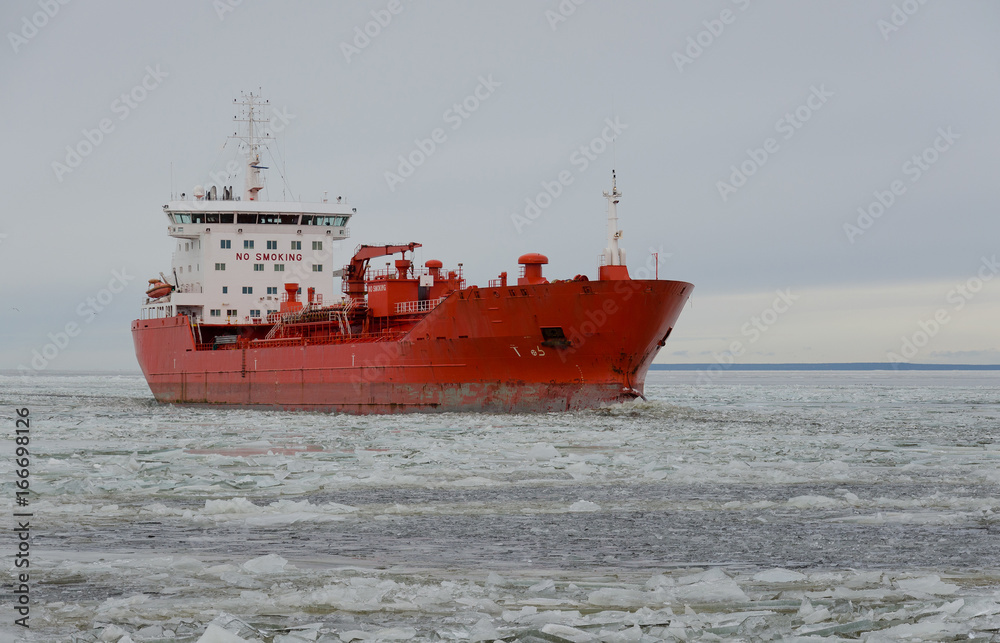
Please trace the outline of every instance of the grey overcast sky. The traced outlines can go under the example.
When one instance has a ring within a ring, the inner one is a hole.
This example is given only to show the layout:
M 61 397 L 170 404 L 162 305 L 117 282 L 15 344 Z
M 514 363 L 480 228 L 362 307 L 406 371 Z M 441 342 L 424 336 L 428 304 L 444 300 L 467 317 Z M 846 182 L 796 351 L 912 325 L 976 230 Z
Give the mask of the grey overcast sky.
M 72 322 L 80 327 L 45 369 L 136 369 L 128 323 L 137 315 L 145 281 L 170 267 L 172 245 L 161 206 L 169 199 L 171 164 L 177 193 L 208 182 L 232 160 L 233 98 L 258 87 L 271 102 L 281 161 L 271 165 L 267 194 L 315 201 L 341 194 L 358 210 L 343 260 L 357 243 L 415 240 L 425 244 L 418 259 L 463 262 L 473 283 L 516 271 L 516 256 L 533 250 L 548 255 L 550 279 L 595 272 L 605 240 L 605 191 L 617 166 L 623 243 L 634 276 L 648 275 L 652 252 L 660 253 L 660 277 L 692 281 L 697 290 L 658 362 L 886 361 L 894 354 L 914 362 L 1000 363 L 1000 229 L 996 177 L 1000 144 L 1000 3 L 984 0 L 780 0 L 642 1 L 578 0 L 287 2 L 212 0 L 159 2 L 20 0 L 0 4 L 0 108 L 5 130 L 0 215 L 1 369 L 27 365 Z M 438 127 L 444 131 L 433 152 L 400 183 L 386 177 Z

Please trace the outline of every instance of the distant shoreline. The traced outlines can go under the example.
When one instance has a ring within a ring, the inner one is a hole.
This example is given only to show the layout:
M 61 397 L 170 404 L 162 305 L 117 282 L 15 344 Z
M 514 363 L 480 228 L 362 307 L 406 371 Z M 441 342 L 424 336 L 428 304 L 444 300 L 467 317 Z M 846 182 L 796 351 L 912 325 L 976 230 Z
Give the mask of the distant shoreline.
M 682 364 L 653 364 L 649 370 L 687 371 L 700 370 L 747 371 L 875 371 L 880 370 L 895 371 L 989 371 L 1000 370 L 1000 365 L 933 364 L 901 363 L 863 363 L 754 363 L 721 365 L 717 363 Z

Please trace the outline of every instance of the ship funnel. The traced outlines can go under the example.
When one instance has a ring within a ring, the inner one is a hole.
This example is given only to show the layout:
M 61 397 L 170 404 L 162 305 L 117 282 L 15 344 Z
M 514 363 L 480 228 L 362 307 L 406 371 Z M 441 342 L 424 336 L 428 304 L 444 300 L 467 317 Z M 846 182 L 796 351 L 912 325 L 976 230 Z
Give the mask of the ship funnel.
M 439 260 L 432 259 L 425 262 L 425 266 L 428 270 L 429 274 L 436 280 L 440 277 L 440 271 L 444 264 Z
M 287 283 L 284 285 L 286 293 L 284 300 L 280 305 L 280 311 L 281 313 L 298 311 L 302 309 L 302 303 L 297 300 L 297 292 L 299 287 L 299 283 Z
M 548 280 L 543 277 L 542 272 L 542 266 L 548 263 L 548 258 L 542 254 L 536 253 L 529 253 L 519 257 L 518 261 L 523 267 L 523 276 L 518 279 L 518 285 L 531 285 L 548 283 Z

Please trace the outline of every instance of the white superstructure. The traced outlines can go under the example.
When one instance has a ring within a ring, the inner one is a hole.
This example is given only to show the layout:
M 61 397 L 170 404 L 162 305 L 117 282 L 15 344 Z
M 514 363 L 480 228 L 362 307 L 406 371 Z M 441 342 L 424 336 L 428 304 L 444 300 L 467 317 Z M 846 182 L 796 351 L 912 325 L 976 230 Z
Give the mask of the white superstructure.
M 261 201 L 261 177 L 260 140 L 269 138 L 266 133 L 257 131 L 262 102 L 251 94 L 244 97 L 243 104 L 246 109 L 247 136 L 241 138 L 246 145 L 245 189 L 242 196 L 235 196 L 232 186 L 196 187 L 192 196 L 171 201 L 162 207 L 169 221 L 168 234 L 177 240 L 170 273 L 163 276 L 175 289 L 171 294 L 157 299 L 147 299 L 142 308 L 143 319 L 186 314 L 195 322 L 211 324 L 240 324 L 265 322 L 269 314 L 279 311 L 286 283 L 298 283 L 304 302 L 313 288 L 315 303 L 331 303 L 340 298 L 339 278 L 335 292 L 334 274 L 347 262 L 338 242 L 349 237 L 348 222 L 355 212 L 339 197 L 333 202 L 318 203 Z

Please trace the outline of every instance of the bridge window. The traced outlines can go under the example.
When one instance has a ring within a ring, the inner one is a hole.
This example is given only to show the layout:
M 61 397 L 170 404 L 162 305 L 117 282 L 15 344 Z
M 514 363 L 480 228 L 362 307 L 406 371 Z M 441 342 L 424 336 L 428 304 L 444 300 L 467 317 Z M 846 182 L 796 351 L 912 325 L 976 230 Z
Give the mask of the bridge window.
M 253 224 L 257 223 L 257 214 L 237 214 L 237 223 L 244 224 Z
M 343 216 L 322 216 L 304 215 L 302 218 L 302 225 L 329 226 L 333 226 L 340 227 L 345 225 L 349 217 Z

